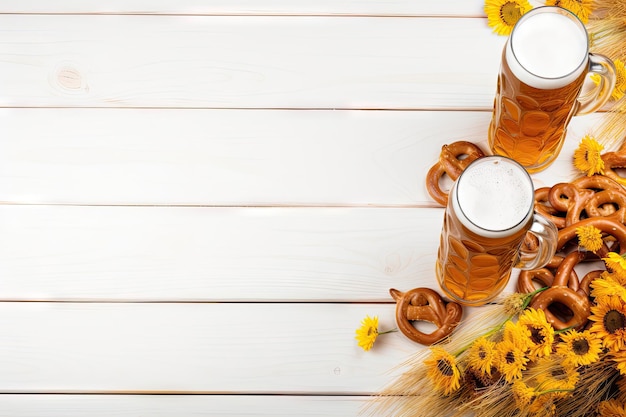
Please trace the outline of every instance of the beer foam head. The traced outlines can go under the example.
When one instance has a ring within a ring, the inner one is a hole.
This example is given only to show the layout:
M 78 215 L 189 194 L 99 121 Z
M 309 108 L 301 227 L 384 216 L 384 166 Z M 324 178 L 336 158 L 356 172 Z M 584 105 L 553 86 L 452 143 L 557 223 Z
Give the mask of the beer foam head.
M 520 81 L 537 88 L 549 89 L 562 87 L 574 81 L 585 71 L 588 57 L 588 37 L 585 27 L 575 15 L 568 11 L 559 7 L 540 7 L 532 10 L 522 16 L 515 26 L 506 46 L 506 57 L 508 65 Z
M 513 160 L 498 156 L 488 156 L 479 159 L 470 164 L 458 179 L 452 194 L 452 199 L 455 212 L 461 223 L 471 231 L 479 235 L 489 237 L 501 237 L 510 235 L 515 233 L 525 226 L 533 214 L 534 194 L 534 189 L 531 178 L 524 168 Z

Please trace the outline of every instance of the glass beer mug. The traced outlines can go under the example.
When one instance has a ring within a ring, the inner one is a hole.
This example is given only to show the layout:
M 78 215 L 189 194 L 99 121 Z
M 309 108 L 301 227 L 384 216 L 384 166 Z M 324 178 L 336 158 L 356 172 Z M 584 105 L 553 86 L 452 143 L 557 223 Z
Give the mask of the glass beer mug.
M 555 252 L 559 232 L 554 224 L 540 215 L 534 213 L 534 188 L 530 176 L 522 166 L 513 160 L 502 156 L 485 156 L 474 161 L 464 170 L 450 190 L 440 241 L 436 270 L 440 287 L 452 300 L 465 305 L 475 306 L 483 304 L 495 298 L 507 284 L 513 268 L 530 269 L 540 268 L 549 262 Z M 536 240 L 535 245 L 523 244 L 528 232 Z
M 492 153 L 509 157 L 516 160 L 530 172 L 537 172 L 549 166 L 558 155 L 565 139 L 567 126 L 572 116 L 592 113 L 605 104 L 612 92 L 616 79 L 613 62 L 601 55 L 589 53 L 587 32 L 582 22 L 571 12 L 557 6 L 547 6 L 533 9 L 522 16 L 515 26 L 503 50 L 491 124 L 489 128 L 489 143 Z M 597 87 L 583 93 L 583 85 L 589 73 L 599 74 L 600 82 Z

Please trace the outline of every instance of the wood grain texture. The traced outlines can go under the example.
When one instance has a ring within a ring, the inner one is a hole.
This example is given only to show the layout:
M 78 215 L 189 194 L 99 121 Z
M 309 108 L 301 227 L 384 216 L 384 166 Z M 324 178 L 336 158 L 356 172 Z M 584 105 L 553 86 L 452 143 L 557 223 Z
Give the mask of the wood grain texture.
M 138 14 L 199 15 L 308 15 L 331 16 L 445 16 L 484 17 L 484 2 L 476 0 L 454 0 L 440 1 L 418 0 L 361 0 L 357 1 L 343 0 L 251 0 L 181 0 L 174 2 L 167 0 L 153 0 L 149 2 L 138 0 L 112 0 L 105 2 L 94 0 L 68 0 L 51 2 L 44 0 L 22 0 L 18 2 L 7 0 L 0 0 L 0 13 L 45 13 L 68 14 L 76 13 L 95 14 Z M 545 4 L 538 0 L 529 0 L 530 4 L 536 7 Z
M 7 13 L 81 13 L 100 14 L 104 13 L 119 14 L 145 14 L 242 15 L 365 15 L 388 16 L 469 16 L 478 17 L 483 16 L 483 2 L 474 0 L 449 0 L 444 2 L 420 0 L 359 0 L 358 2 L 346 0 L 211 0 L 181 0 L 174 2 L 167 0 L 153 0 L 149 2 L 138 0 L 127 1 L 121 0 L 112 0 L 105 2 L 94 0 L 68 0 L 53 2 L 38 0 L 22 0 L 18 2 L 3 0 L 0 3 L 0 12 Z
M 3 278 L 0 293 L 1 300 L 144 301 L 307 301 L 393 302 L 387 291 L 392 287 L 405 290 L 420 286 L 436 287 L 434 267 L 443 212 L 439 209 L 239 208 L 13 206 L 0 206 L 0 274 Z
M 4 341 L 0 347 L 0 393 L 150 393 L 345 394 L 368 394 L 376 391 L 392 377 L 390 371 L 407 357 L 423 348 L 398 333 L 382 336 L 373 350 L 364 353 L 354 339 L 355 330 L 365 315 L 380 315 L 380 329 L 394 328 L 393 305 L 373 304 L 324 304 L 258 303 L 254 304 L 192 303 L 183 304 L 13 303 L 0 303 L 0 315 L 11 319 L 0 321 L 0 336 Z
M 21 107 L 69 106 L 77 107 L 305 108 L 398 109 L 486 109 L 491 108 L 504 37 L 492 34 L 484 19 L 460 18 L 425 18 L 220 16 L 21 15 L 0 15 L 0 82 L 3 86 L 0 106 Z
M 339 417 L 358 416 L 361 409 L 370 398 L 361 396 L 312 396 L 258 395 L 252 396 L 238 395 L 73 395 L 0 394 L 0 417 L 128 417 L 179 417 L 183 416 L 206 417 L 249 417 L 253 415 L 269 417 Z
M 0 109 L 0 201 L 11 203 L 48 204 L 273 206 L 278 205 L 343 206 L 436 206 L 426 190 L 425 180 L 428 170 L 437 160 L 442 145 L 461 140 L 476 142 L 487 152 L 486 133 L 491 116 L 490 112 L 362 111 L 109 109 L 72 109 Z M 537 186 L 550 185 L 573 178 L 571 157 L 581 137 L 599 121 L 599 115 L 574 117 L 561 157 L 550 169 L 535 176 Z

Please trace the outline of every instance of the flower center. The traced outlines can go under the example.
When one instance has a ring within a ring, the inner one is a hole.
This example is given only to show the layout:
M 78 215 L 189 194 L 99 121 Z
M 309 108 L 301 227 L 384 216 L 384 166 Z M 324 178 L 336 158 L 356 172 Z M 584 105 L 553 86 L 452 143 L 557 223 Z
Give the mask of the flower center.
M 487 356 L 486 352 L 481 348 L 478 354 L 478 357 L 482 360 L 484 360 Z
M 572 348 L 573 352 L 577 355 L 583 355 L 587 354 L 590 348 L 589 344 L 587 340 L 583 338 L 579 339 L 577 339 L 572 342 Z
M 447 377 L 450 377 L 454 375 L 452 368 L 449 362 L 443 359 L 440 359 L 437 363 L 437 367 L 441 374 Z
M 533 327 L 530 328 L 531 334 L 531 338 L 532 342 L 536 345 L 541 345 L 544 341 L 545 340 L 544 335 L 541 334 L 540 329 Z
M 510 351 L 505 355 L 505 359 L 508 364 L 514 363 L 515 361 L 515 356 L 514 352 Z
M 507 2 L 501 6 L 500 11 L 500 17 L 503 22 L 507 25 L 513 27 L 518 20 L 521 16 L 521 12 L 519 6 L 514 2 Z
M 566 375 L 566 373 L 563 369 L 559 368 L 558 368 L 551 371 L 551 375 L 557 380 L 563 380 Z
M 618 330 L 622 330 L 626 328 L 626 316 L 619 311 L 614 310 L 610 310 L 605 314 L 603 324 L 604 322 L 604 328 L 610 333 L 614 333 L 618 331 Z

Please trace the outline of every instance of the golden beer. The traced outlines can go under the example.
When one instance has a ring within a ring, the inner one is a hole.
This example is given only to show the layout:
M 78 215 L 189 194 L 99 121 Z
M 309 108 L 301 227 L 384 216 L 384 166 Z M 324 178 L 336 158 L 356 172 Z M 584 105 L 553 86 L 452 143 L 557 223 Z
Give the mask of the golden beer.
M 503 51 L 491 123 L 488 134 L 490 147 L 493 153 L 515 159 L 531 173 L 546 168 L 558 156 L 566 136 L 566 130 L 572 116 L 593 112 L 602 106 L 609 98 L 615 82 L 614 66 L 609 59 L 600 55 L 589 54 L 586 28 L 575 15 L 559 7 L 539 7 L 525 14 L 517 23 Z M 600 74 L 601 83 L 591 94 L 580 94 L 589 72 Z
M 450 193 L 441 235 L 436 270 L 440 287 L 452 300 L 467 305 L 481 305 L 495 298 L 505 287 L 515 266 L 532 269 L 545 265 L 553 256 L 557 239 L 557 229 L 552 223 L 533 212 L 534 200 L 534 190 L 531 178 L 523 167 L 511 159 L 498 156 L 486 156 L 471 163 L 454 184 Z M 534 234 L 539 243 L 537 253 L 524 253 L 521 246 L 528 231 Z M 522 254 L 527 263 L 523 265 L 517 264 Z

